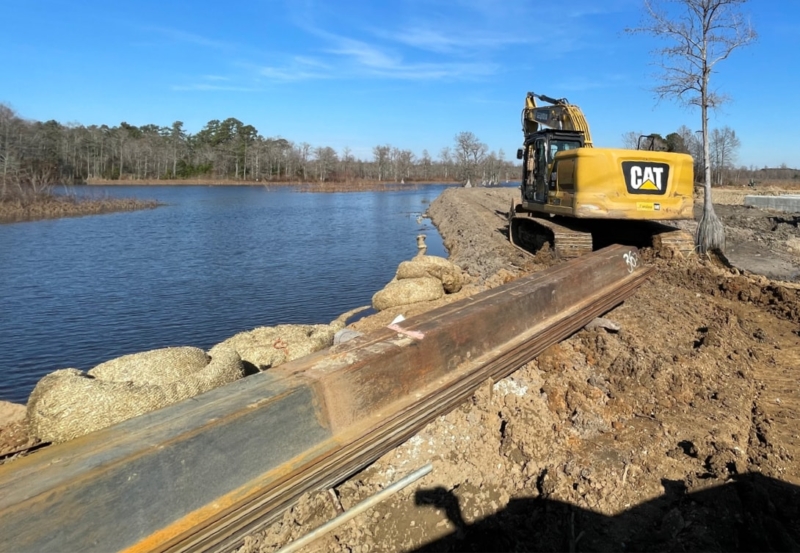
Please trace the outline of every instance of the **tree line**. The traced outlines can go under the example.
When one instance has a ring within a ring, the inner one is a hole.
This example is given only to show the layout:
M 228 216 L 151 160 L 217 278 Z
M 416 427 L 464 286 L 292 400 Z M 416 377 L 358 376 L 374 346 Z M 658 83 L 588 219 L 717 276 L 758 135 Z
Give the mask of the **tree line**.
M 770 180 L 800 179 L 800 170 L 789 168 L 784 164 L 776 168 L 737 165 L 741 142 L 734 129 L 726 127 L 711 129 L 709 135 L 709 152 L 711 184 L 717 186 L 728 184 L 754 184 L 759 181 Z M 622 134 L 623 147 L 633 149 L 651 146 L 655 149 L 672 152 L 686 153 L 691 155 L 694 161 L 695 181 L 702 183 L 704 177 L 702 131 L 693 131 L 684 125 L 664 137 L 659 134 L 652 134 L 642 139 L 642 133 L 632 131 Z
M 492 151 L 471 132 L 461 132 L 455 136 L 453 145 L 442 148 L 435 160 L 426 149 L 418 156 L 409 150 L 397 148 L 388 144 L 375 146 L 370 159 L 360 159 L 348 148 L 337 151 L 328 146 L 313 146 L 305 142 L 295 143 L 280 137 L 265 137 L 253 126 L 232 118 L 210 121 L 196 134 L 189 133 L 180 120 L 170 126 L 144 125 L 139 127 L 123 122 L 116 126 L 63 124 L 53 120 L 44 122 L 23 119 L 7 106 L 0 103 L 0 180 L 4 197 L 10 190 L 26 188 L 35 191 L 55 183 L 72 184 L 84 183 L 92 179 L 156 182 L 160 180 L 200 178 L 248 182 L 346 182 L 362 180 L 385 182 L 468 181 L 490 183 L 517 178 L 518 169 L 512 161 L 506 161 L 504 151 Z

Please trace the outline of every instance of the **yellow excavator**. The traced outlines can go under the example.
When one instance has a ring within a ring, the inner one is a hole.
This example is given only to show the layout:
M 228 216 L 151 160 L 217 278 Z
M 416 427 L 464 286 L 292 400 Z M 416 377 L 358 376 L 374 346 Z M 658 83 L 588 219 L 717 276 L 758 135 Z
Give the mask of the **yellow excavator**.
M 594 148 L 588 123 L 581 109 L 567 101 L 528 92 L 522 114 L 524 141 L 516 156 L 522 160 L 521 203 L 513 202 L 509 214 L 509 238 L 513 244 L 529 252 L 536 252 L 548 242 L 558 258 L 576 257 L 612 243 L 621 243 L 639 246 L 664 246 L 686 253 L 695 249 L 692 235 L 656 221 L 693 219 L 693 159 L 687 154 L 660 151 L 661 142 L 653 135 L 640 137 L 638 150 Z M 539 105 L 537 99 L 547 105 Z

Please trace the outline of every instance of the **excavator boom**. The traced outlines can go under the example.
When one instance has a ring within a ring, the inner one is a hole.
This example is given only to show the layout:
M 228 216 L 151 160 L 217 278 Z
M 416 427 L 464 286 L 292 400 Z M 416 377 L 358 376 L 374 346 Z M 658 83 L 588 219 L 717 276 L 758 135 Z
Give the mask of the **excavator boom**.
M 584 133 L 584 147 L 593 147 L 591 135 L 588 123 L 583 113 L 579 107 L 568 102 L 565 98 L 555 99 L 548 96 L 528 92 L 522 116 L 523 122 L 523 130 L 526 135 L 538 131 L 540 125 L 554 129 L 578 131 Z M 537 99 L 550 104 L 549 106 L 537 106 Z

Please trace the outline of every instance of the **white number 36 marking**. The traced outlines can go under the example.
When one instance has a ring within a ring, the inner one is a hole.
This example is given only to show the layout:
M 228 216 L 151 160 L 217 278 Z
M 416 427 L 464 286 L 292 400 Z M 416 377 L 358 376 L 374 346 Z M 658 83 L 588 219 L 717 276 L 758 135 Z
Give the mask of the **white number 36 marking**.
M 628 272 L 631 273 L 634 271 L 638 264 L 638 256 L 637 252 L 630 251 L 623 254 L 623 258 L 628 267 Z

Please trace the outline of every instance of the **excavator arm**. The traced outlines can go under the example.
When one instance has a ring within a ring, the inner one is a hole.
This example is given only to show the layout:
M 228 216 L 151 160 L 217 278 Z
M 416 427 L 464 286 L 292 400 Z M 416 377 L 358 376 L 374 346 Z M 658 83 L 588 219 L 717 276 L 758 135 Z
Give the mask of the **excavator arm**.
M 588 123 L 583 113 L 579 107 L 571 104 L 565 99 L 554 99 L 544 95 L 540 95 L 528 92 L 522 114 L 523 131 L 526 135 L 538 131 L 540 125 L 554 129 L 579 131 L 584 134 L 584 147 L 593 147 L 593 145 Z M 537 99 L 552 105 L 544 106 L 537 106 Z

